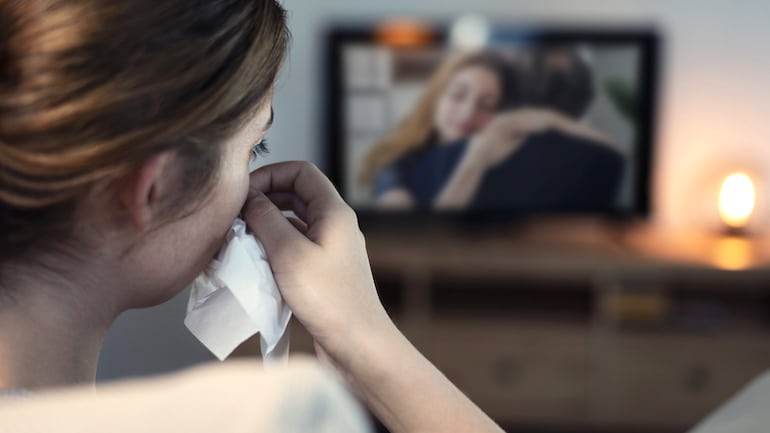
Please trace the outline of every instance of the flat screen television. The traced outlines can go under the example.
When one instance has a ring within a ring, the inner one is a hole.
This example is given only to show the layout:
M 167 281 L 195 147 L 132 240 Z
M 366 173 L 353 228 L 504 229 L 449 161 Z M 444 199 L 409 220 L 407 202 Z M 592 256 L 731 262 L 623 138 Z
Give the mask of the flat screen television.
M 447 25 L 416 22 L 330 25 L 326 33 L 325 115 L 326 153 L 325 168 L 345 199 L 367 221 L 419 220 L 461 217 L 465 220 L 509 220 L 535 215 L 603 215 L 622 219 L 646 217 L 650 211 L 650 186 L 659 39 L 653 28 L 574 28 L 493 23 L 487 29 L 481 44 L 458 46 L 456 30 Z

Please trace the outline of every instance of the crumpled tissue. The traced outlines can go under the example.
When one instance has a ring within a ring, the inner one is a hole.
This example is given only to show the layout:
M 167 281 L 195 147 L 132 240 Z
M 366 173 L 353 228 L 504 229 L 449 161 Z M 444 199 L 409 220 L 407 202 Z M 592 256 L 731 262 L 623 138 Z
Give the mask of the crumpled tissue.
M 236 347 L 256 333 L 260 333 L 260 347 L 265 362 L 286 361 L 289 351 L 288 323 L 293 313 L 283 301 L 274 278 L 263 245 L 251 234 L 246 232 L 246 224 L 242 219 L 236 219 L 227 235 L 227 241 L 207 270 L 197 277 L 192 285 L 184 322 L 189 331 L 220 360 L 224 360 Z

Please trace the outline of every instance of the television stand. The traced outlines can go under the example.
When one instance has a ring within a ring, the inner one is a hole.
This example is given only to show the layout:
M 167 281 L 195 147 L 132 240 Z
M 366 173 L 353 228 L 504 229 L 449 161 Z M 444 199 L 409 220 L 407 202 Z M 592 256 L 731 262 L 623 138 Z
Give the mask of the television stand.
M 696 423 L 770 365 L 770 240 L 733 238 L 695 234 L 666 235 L 642 224 L 626 226 L 594 220 L 543 221 L 501 231 L 497 235 L 438 230 L 400 232 L 382 230 L 366 232 L 369 255 L 380 295 L 397 325 L 411 341 L 478 405 L 503 426 L 562 431 L 683 431 Z M 312 351 L 312 343 L 297 323 L 293 327 L 292 346 L 295 351 Z

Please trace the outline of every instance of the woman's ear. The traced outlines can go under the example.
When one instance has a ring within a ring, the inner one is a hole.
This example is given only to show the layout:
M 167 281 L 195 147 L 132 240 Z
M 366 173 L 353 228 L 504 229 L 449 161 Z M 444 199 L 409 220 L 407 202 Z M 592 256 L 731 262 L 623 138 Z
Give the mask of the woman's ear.
M 171 152 L 167 151 L 153 156 L 144 161 L 139 167 L 125 177 L 118 187 L 118 192 L 120 203 L 128 213 L 131 221 L 138 230 L 143 231 L 151 225 L 153 218 L 156 218 L 159 210 L 158 204 L 168 190 L 169 171 L 170 163 L 173 159 Z

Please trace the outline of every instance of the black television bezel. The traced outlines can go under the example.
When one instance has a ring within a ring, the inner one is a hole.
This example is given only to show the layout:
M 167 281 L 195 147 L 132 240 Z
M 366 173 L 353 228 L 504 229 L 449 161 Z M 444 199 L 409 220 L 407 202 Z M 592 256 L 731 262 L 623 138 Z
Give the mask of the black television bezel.
M 361 222 L 373 225 L 415 223 L 419 226 L 429 222 L 497 223 L 544 216 L 552 217 L 591 216 L 602 217 L 618 221 L 634 221 L 647 218 L 652 214 L 651 197 L 653 188 L 652 167 L 656 142 L 657 122 L 655 111 L 658 99 L 661 43 L 659 33 L 653 26 L 647 25 L 617 28 L 597 25 L 591 26 L 572 27 L 556 24 L 525 24 L 507 23 L 494 26 L 494 40 L 538 42 L 550 43 L 564 41 L 627 43 L 638 44 L 641 50 L 641 60 L 639 66 L 639 76 L 647 78 L 639 81 L 637 124 L 649 127 L 636 129 L 635 157 L 638 180 L 634 194 L 634 208 L 601 211 L 577 209 L 559 210 L 509 209 L 490 211 L 471 210 L 453 211 L 415 210 L 399 211 L 379 210 L 368 207 L 357 207 L 351 203 Z M 322 166 L 343 198 L 347 199 L 344 186 L 344 172 L 346 157 L 344 135 L 344 101 L 341 97 L 344 80 L 341 62 L 341 49 L 346 43 L 357 42 L 376 43 L 378 23 L 348 24 L 336 23 L 328 26 L 323 40 L 324 46 L 322 53 L 326 63 L 322 77 L 324 91 L 323 99 L 324 158 Z M 449 25 L 435 22 L 428 27 L 435 46 L 447 44 L 449 36 Z

